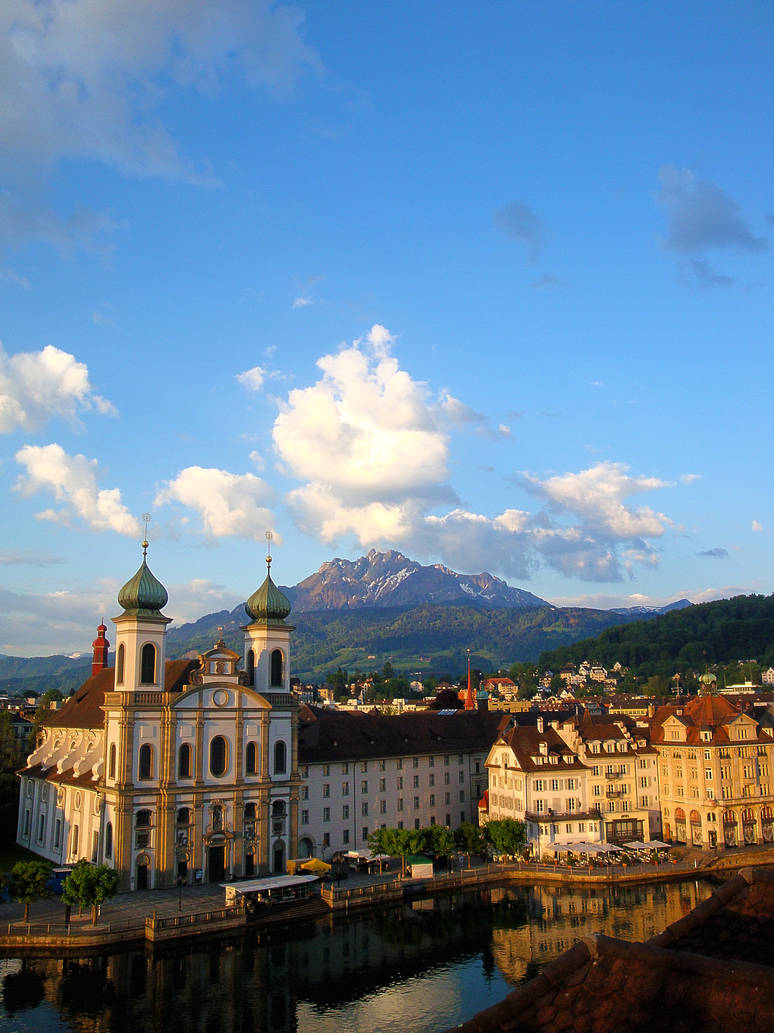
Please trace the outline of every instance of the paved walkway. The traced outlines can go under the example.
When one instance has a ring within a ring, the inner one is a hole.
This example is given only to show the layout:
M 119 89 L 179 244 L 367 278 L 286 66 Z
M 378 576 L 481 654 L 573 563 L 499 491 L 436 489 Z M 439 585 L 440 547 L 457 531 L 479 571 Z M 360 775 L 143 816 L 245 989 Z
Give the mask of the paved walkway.
M 149 890 L 119 893 L 101 908 L 100 924 L 106 923 L 138 926 L 155 913 L 160 919 L 181 914 L 198 914 L 223 908 L 225 903 L 223 883 L 198 886 L 186 886 L 181 889 Z M 673 864 L 601 868 L 593 869 L 601 877 L 609 877 L 617 872 L 631 876 L 643 871 L 654 877 L 665 869 L 675 874 L 696 870 L 698 874 L 706 874 L 708 865 L 714 861 L 721 873 L 727 865 L 729 870 L 747 865 L 774 864 L 774 845 L 763 845 L 711 852 L 682 847 L 680 863 Z M 33 902 L 29 919 L 33 925 L 64 923 L 64 907 L 58 898 Z M 390 871 L 374 875 L 352 872 L 338 885 L 341 890 L 394 881 L 400 878 L 400 862 L 392 861 Z M 0 932 L 6 932 L 9 924 L 23 922 L 23 904 L 11 901 L 0 904 Z M 532 872 L 537 882 L 553 871 L 572 873 L 572 869 L 561 866 L 523 864 L 519 869 L 525 874 Z M 90 926 L 90 910 L 78 916 L 77 909 L 72 910 L 73 933 L 77 927 Z M 499 869 L 498 865 L 472 860 L 471 868 L 477 871 Z M 439 882 L 444 882 L 445 872 L 437 876 Z M 578 874 L 586 874 L 588 869 L 578 868 Z

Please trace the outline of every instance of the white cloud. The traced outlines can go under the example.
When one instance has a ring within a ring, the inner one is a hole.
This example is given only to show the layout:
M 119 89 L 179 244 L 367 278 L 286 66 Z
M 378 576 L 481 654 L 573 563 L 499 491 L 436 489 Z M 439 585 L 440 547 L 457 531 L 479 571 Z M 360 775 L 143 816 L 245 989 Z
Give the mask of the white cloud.
M 362 547 L 401 547 L 423 558 L 439 558 L 460 570 L 488 570 L 523 579 L 544 563 L 569 576 L 601 581 L 619 581 L 639 567 L 657 565 L 660 555 L 648 540 L 662 536 L 672 522 L 663 513 L 629 504 L 629 496 L 666 487 L 666 483 L 654 477 L 631 476 L 625 464 L 606 462 L 581 471 L 544 478 L 527 477 L 524 484 L 544 503 L 534 514 L 513 507 L 493 516 L 463 510 L 448 479 L 449 439 L 444 426 L 463 427 L 486 419 L 444 390 L 436 400 L 426 384 L 413 380 L 392 354 L 393 335 L 378 324 L 366 336 L 317 361 L 322 374 L 313 386 L 291 390 L 274 423 L 274 448 L 286 471 L 303 482 L 288 495 L 288 504 L 302 529 L 329 544 L 349 538 Z M 483 428 L 491 436 L 510 437 L 510 428 L 501 424 L 496 431 Z
M 365 341 L 358 340 L 335 355 L 326 355 L 317 361 L 323 375 L 313 387 L 292 390 L 273 427 L 274 446 L 283 463 L 299 478 L 310 483 L 312 497 L 324 492 L 337 498 L 342 506 L 361 505 L 375 499 L 392 504 L 409 496 L 431 492 L 447 478 L 448 436 L 437 425 L 425 384 L 413 380 L 390 353 L 391 336 L 385 328 L 375 325 Z M 303 505 L 305 494 L 296 494 L 295 503 Z
M 710 248 L 732 248 L 748 251 L 759 251 L 767 247 L 768 243 L 765 238 L 755 236 L 748 228 L 737 204 L 725 191 L 712 182 L 700 180 L 692 170 L 666 166 L 659 171 L 660 189 L 657 199 L 667 211 L 669 218 L 669 235 L 665 243 L 666 247 L 688 255 L 700 254 Z
M 244 597 L 227 589 L 224 585 L 204 579 L 194 579 L 186 583 L 168 585 L 169 602 L 164 611 L 178 623 L 197 621 L 202 615 L 224 610 L 231 610 L 246 598 L 249 593 L 253 591 L 253 584 L 249 577 L 244 586 L 245 592 Z
M 694 473 L 686 473 L 681 475 L 680 476 L 680 482 L 688 484 L 700 480 L 702 475 Z
M 60 509 L 47 509 L 38 514 L 39 518 L 70 525 L 76 516 L 91 530 L 102 531 L 111 530 L 124 535 L 139 536 L 142 527 L 122 502 L 120 489 L 100 489 L 97 482 L 99 473 L 97 460 L 80 455 L 68 455 L 59 444 L 54 443 L 44 446 L 25 446 L 15 454 L 17 462 L 26 468 L 26 475 L 20 475 L 14 487 L 23 495 L 30 496 L 40 492 L 52 492 Z
M 266 374 L 264 369 L 260 366 L 256 366 L 236 375 L 235 379 L 247 389 L 253 391 L 259 391 L 263 385 Z
M 313 299 L 307 295 L 302 295 L 295 298 L 292 304 L 293 310 L 304 308 L 314 304 Z
M 174 501 L 199 513 L 203 532 L 214 538 L 233 536 L 261 540 L 267 528 L 274 527 L 274 517 L 265 504 L 273 495 L 267 483 L 253 474 L 234 474 L 224 470 L 192 466 L 183 470 L 157 493 L 155 504 L 160 506 Z
M 525 476 L 525 482 L 535 493 L 544 496 L 552 509 L 562 512 L 571 512 L 579 515 L 588 527 L 597 529 L 614 538 L 625 540 L 636 536 L 659 537 L 672 522 L 664 514 L 655 512 L 648 507 L 633 509 L 624 504 L 624 499 L 631 495 L 666 487 L 667 483 L 653 477 L 632 477 L 627 474 L 628 467 L 621 463 L 603 462 L 578 473 L 554 476 L 542 481 L 533 476 Z
M 753 520 L 751 525 L 751 529 L 755 532 L 759 532 L 763 531 L 763 524 L 757 520 Z
M 78 413 L 95 409 L 102 414 L 115 416 L 116 410 L 111 403 L 91 390 L 87 365 L 76 360 L 74 356 L 48 344 L 39 352 L 21 353 L 8 357 L 0 346 L 0 432 L 41 430 L 52 417 L 60 417 L 74 421 Z
M 207 169 L 194 169 L 180 154 L 176 145 L 156 115 L 172 87 L 213 94 L 227 76 L 240 73 L 250 86 L 267 86 L 278 93 L 290 90 L 304 69 L 320 67 L 318 57 L 302 40 L 303 12 L 297 7 L 261 0 L 221 0 L 216 6 L 181 0 L 113 0 L 105 5 L 86 0 L 10 0 L 0 7 L 0 90 L 5 101 L 0 108 L 0 133 L 7 155 L 17 164 L 30 157 L 35 162 L 82 157 L 98 160 L 133 175 L 181 178 L 196 182 L 213 181 Z

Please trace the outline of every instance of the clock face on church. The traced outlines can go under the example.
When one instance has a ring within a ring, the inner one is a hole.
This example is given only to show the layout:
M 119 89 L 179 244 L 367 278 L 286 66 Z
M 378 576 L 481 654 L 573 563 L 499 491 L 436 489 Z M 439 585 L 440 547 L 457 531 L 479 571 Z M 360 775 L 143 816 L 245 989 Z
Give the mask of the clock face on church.
M 225 706 L 229 703 L 230 696 L 227 690 L 223 689 L 217 689 L 213 694 L 213 701 L 216 706 L 221 707 Z

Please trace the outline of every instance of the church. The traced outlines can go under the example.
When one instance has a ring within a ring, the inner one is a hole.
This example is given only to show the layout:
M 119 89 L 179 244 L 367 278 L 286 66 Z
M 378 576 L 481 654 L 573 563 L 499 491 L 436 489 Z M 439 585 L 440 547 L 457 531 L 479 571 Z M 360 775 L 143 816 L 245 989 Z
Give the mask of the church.
M 243 656 L 227 648 L 221 639 L 195 660 L 165 660 L 167 591 L 147 566 L 148 542 L 144 540 L 142 565 L 117 595 L 121 612 L 115 619 L 115 668 L 108 667 L 107 626 L 100 624 L 93 644 L 92 674 L 58 711 L 50 712 L 21 777 L 17 843 L 58 865 L 73 864 L 82 858 L 117 869 L 122 890 L 171 887 L 179 884 L 285 872 L 287 860 L 296 856 L 299 800 L 298 709 L 290 690 L 289 651 L 292 626 L 286 623 L 291 604 L 272 581 L 269 555 L 265 581 L 246 602 Z

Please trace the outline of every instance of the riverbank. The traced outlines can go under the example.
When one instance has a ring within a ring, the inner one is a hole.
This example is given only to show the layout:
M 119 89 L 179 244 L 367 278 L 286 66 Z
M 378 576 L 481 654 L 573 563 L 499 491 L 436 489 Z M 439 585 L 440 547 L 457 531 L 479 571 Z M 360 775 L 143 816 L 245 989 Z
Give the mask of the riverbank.
M 398 869 L 375 875 L 354 874 L 342 885 L 322 884 L 320 895 L 306 900 L 269 909 L 257 916 L 248 914 L 241 908 L 225 908 L 222 884 L 119 894 L 103 907 L 96 927 L 88 914 L 73 916 L 68 926 L 64 923 L 64 909 L 58 900 L 34 903 L 30 924 L 23 921 L 23 905 L 15 903 L 0 904 L 0 951 L 5 955 L 23 953 L 93 953 L 145 943 L 149 945 L 210 935 L 226 935 L 248 927 L 262 929 L 368 908 L 389 907 L 420 896 L 433 896 L 497 882 L 578 886 L 600 886 L 631 885 L 716 876 L 722 878 L 741 867 L 774 865 L 774 845 L 760 845 L 711 855 L 685 849 L 680 860 L 665 863 L 594 868 L 561 865 L 480 863 L 456 872 L 442 872 L 427 880 L 402 880 Z

